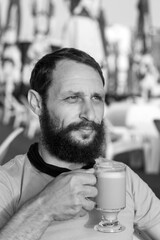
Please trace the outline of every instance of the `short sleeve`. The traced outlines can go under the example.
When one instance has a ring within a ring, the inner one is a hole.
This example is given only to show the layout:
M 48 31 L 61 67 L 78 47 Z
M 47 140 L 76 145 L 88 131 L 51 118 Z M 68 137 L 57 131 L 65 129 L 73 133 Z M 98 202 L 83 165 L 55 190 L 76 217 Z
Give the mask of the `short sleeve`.
M 13 206 L 13 195 L 10 186 L 10 181 L 6 174 L 3 171 L 1 167 L 0 168 L 0 228 L 3 227 L 3 226 L 11 217 L 12 216 L 14 211 Z
M 135 173 L 129 168 L 127 166 L 127 176 L 129 180 L 132 193 L 132 195 L 134 203 L 134 215 L 135 213 L 134 221 L 135 225 L 141 230 L 144 230 L 154 226 L 155 225 L 160 223 L 160 201 L 155 195 L 148 185 Z

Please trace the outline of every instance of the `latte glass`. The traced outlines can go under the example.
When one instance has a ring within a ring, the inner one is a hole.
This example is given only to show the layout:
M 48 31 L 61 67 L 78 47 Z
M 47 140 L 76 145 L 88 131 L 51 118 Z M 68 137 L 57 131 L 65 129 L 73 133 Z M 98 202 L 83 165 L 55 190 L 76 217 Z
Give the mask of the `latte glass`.
M 126 227 L 122 226 L 118 220 L 118 214 L 121 210 L 125 208 L 126 204 L 126 166 L 122 163 L 114 161 L 108 161 L 103 158 L 99 158 L 101 159 L 98 159 L 94 167 L 95 168 L 95 172 L 97 179 L 97 181 L 96 185 L 98 190 L 98 194 L 96 198 L 96 209 L 101 212 L 102 216 L 101 222 L 97 225 L 95 226 L 95 230 L 97 230 L 103 232 L 119 232 L 124 230 L 125 228 Z

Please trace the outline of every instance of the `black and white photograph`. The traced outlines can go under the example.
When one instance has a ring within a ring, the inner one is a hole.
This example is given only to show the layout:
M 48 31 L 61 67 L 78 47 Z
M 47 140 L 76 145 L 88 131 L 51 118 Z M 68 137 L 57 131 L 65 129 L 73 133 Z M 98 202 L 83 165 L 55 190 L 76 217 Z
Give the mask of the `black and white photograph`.
M 160 15 L 160 0 L 0 0 L 0 240 L 160 240 Z

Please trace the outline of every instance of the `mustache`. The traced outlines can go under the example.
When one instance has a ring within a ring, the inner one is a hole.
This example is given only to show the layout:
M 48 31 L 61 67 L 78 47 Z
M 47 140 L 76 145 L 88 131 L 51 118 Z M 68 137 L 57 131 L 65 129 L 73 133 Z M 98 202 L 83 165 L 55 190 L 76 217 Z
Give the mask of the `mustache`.
M 66 129 L 67 132 L 72 131 L 78 130 L 82 128 L 88 127 L 92 129 L 93 130 L 98 131 L 99 127 L 100 128 L 102 124 L 103 123 L 99 124 L 92 121 L 84 121 L 77 123 L 73 123 L 69 125 L 68 126 Z

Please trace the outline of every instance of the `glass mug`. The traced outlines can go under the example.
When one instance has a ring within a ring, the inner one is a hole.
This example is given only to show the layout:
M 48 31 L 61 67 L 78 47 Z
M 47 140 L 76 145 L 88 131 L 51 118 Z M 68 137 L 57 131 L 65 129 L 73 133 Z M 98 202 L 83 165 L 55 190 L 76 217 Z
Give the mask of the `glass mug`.
M 120 232 L 124 230 L 125 228 L 126 227 L 122 226 L 118 220 L 118 214 L 121 210 L 125 208 L 126 204 L 126 168 L 125 164 L 119 162 L 113 161 L 109 161 L 103 158 L 99 158 L 94 166 L 95 170 L 95 173 L 97 180 L 96 186 L 98 190 L 98 194 L 96 197 L 96 209 L 101 212 L 102 216 L 101 222 L 94 227 L 94 229 L 103 232 Z

